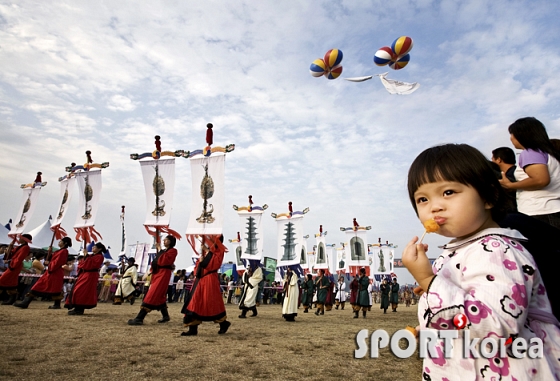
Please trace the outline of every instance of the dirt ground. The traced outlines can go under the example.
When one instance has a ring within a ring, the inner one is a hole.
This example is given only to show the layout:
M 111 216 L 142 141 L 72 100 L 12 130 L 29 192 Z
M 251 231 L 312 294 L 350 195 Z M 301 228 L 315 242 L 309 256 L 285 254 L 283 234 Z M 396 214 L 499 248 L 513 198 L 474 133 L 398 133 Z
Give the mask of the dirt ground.
M 0 380 L 279 380 L 378 380 L 405 381 L 421 379 L 421 361 L 416 354 L 408 359 L 398 359 L 387 349 L 380 350 L 380 358 L 372 359 L 368 353 L 364 359 L 354 359 L 355 338 L 358 331 L 384 329 L 390 334 L 409 325 L 416 325 L 416 305 L 408 308 L 401 305 L 396 313 L 383 314 L 378 305 L 373 306 L 366 319 L 354 319 L 349 305 L 343 310 L 333 310 L 322 316 L 315 316 L 313 312 L 304 314 L 301 307 L 294 323 L 286 322 L 281 316 L 281 307 L 277 305 L 260 305 L 258 317 L 239 319 L 237 305 L 227 305 L 228 319 L 233 323 L 226 335 L 218 335 L 218 324 L 203 322 L 196 337 L 180 337 L 183 330 L 179 303 L 169 304 L 171 322 L 158 325 L 159 312 L 154 311 L 147 316 L 143 326 L 128 326 L 125 322 L 137 314 L 140 304 L 115 306 L 103 303 L 81 316 L 68 316 L 66 310 L 48 310 L 49 302 L 34 301 L 26 311 L 10 306 L 0 306 L 0 325 L 2 332 L 2 341 L 0 345 Z

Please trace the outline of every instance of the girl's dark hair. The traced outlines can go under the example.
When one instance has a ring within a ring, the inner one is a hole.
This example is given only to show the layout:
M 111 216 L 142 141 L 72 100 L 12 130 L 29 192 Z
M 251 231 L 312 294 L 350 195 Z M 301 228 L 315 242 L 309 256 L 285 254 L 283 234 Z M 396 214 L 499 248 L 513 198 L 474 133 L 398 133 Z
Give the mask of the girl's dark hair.
M 72 239 L 69 237 L 64 237 L 60 240 L 65 243 L 66 247 L 72 247 Z
M 554 146 L 550 140 L 545 127 L 539 120 L 533 117 L 526 117 L 517 120 L 508 127 L 508 132 L 514 136 L 517 140 L 525 149 L 539 150 L 553 156 L 556 160 L 560 161 L 560 152 L 556 150 Z
M 95 245 L 100 251 L 102 253 L 106 252 L 107 249 L 106 248 L 101 242 L 97 242 Z
M 494 221 L 500 221 L 505 215 L 505 209 L 506 200 L 505 193 L 488 161 L 480 151 L 466 144 L 445 144 L 447 145 L 436 146 L 425 150 L 416 158 L 409 169 L 408 178 L 408 191 L 410 200 L 415 211 L 418 214 L 414 193 L 424 184 L 440 181 L 455 181 L 473 187 L 484 201 L 492 206 L 491 213 Z
M 167 235 L 166 238 L 170 240 L 170 248 L 171 248 L 175 247 L 176 243 L 176 239 L 175 237 L 171 235 Z

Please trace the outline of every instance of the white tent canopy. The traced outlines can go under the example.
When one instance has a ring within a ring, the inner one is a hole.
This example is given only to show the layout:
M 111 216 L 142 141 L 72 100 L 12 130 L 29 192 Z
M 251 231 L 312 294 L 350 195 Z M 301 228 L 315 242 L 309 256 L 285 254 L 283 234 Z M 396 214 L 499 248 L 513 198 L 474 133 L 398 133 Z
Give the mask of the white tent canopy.
M 49 217 L 44 223 L 32 230 L 28 232 L 32 237 L 32 244 L 30 244 L 30 248 L 47 248 L 50 246 L 53 234 L 51 230 L 51 217 Z M 69 254 L 74 255 L 78 254 L 78 252 L 73 246 L 68 249 Z M 56 247 L 58 241 L 54 240 L 53 247 Z M 78 242 L 72 242 L 76 244 Z

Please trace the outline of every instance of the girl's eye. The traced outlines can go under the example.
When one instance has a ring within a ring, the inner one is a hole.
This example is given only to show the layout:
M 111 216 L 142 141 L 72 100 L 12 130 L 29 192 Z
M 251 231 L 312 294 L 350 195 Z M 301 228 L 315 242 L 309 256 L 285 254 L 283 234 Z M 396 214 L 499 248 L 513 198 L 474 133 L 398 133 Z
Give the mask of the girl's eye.
M 427 202 L 427 198 L 425 197 L 419 197 L 418 199 L 417 197 L 416 203 L 418 204 L 422 203 Z
M 451 195 L 455 193 L 455 191 L 451 190 L 447 190 L 442 193 L 447 196 Z

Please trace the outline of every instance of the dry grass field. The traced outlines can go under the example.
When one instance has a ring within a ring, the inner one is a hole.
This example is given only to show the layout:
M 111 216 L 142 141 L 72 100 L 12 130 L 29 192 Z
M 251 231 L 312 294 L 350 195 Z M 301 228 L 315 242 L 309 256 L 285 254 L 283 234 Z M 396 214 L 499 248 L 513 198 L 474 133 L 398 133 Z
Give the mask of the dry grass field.
M 401 305 L 396 313 L 383 314 L 378 305 L 374 305 L 366 318 L 354 319 L 349 305 L 343 311 L 334 309 L 322 316 L 316 316 L 312 313 L 304 314 L 301 307 L 294 323 L 286 322 L 281 317 L 281 307 L 277 305 L 260 306 L 258 318 L 239 319 L 237 305 L 227 305 L 228 319 L 233 323 L 226 335 L 218 335 L 218 324 L 203 322 L 196 337 L 180 337 L 183 330 L 179 303 L 169 304 L 171 323 L 157 324 L 160 315 L 156 310 L 148 315 L 143 326 L 127 326 L 126 321 L 135 316 L 140 306 L 102 304 L 80 316 L 68 316 L 66 310 L 48 310 L 50 303 L 34 301 L 26 311 L 10 306 L 0 306 L 0 326 L 2 330 L 2 342 L 0 346 L 0 380 L 238 380 L 378 380 L 405 381 L 421 379 L 421 361 L 417 355 L 409 359 L 398 359 L 387 349 L 381 349 L 379 358 L 371 359 L 368 354 L 364 359 L 354 359 L 355 337 L 358 331 L 384 329 L 390 334 L 406 326 L 416 324 L 416 305 L 408 308 Z

